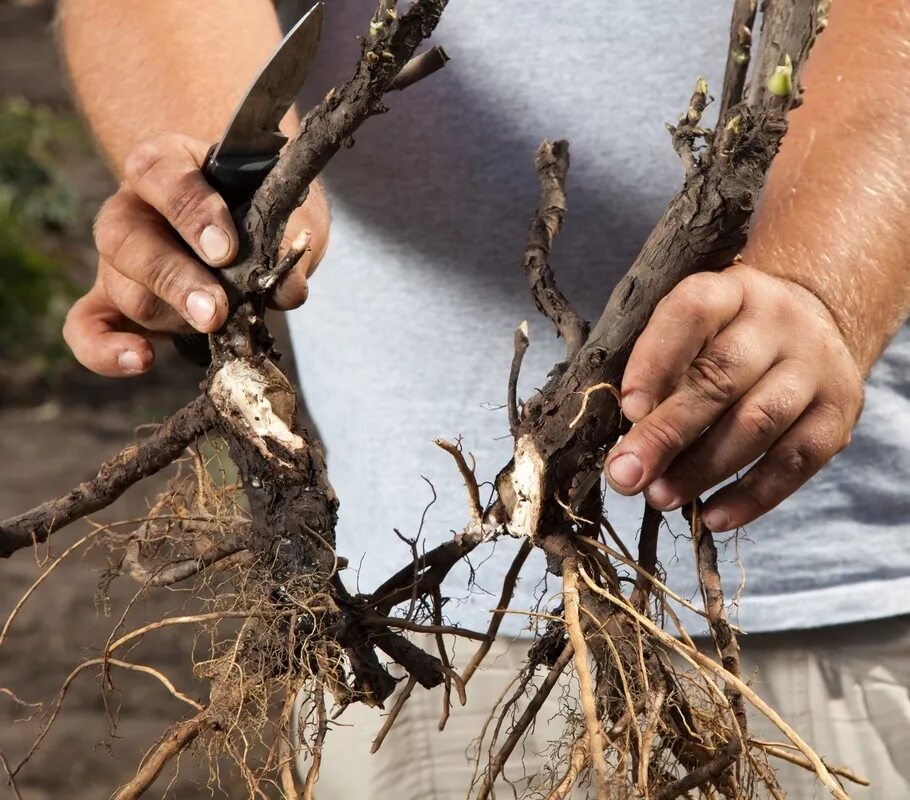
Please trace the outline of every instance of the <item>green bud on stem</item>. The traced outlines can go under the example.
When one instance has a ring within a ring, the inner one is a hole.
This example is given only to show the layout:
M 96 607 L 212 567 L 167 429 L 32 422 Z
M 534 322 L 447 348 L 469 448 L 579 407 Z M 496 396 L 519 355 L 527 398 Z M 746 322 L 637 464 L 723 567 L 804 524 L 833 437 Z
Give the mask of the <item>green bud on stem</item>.
M 775 67 L 774 71 L 768 80 L 767 87 L 770 92 L 775 95 L 781 97 L 789 97 L 793 91 L 792 72 L 792 62 L 789 55 L 785 55 L 783 65 Z

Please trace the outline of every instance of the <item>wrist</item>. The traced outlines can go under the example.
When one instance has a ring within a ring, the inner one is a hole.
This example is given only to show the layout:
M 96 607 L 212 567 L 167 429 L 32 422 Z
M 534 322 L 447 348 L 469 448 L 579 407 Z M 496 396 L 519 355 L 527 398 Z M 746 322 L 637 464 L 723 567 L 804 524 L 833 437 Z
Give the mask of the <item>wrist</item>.
M 838 298 L 846 291 L 841 282 L 826 275 L 824 268 L 816 268 L 803 253 L 796 256 L 785 254 L 780 248 L 766 248 L 750 242 L 742 253 L 742 266 L 775 279 L 787 287 L 802 308 L 821 319 L 835 339 L 845 348 L 861 376 L 867 375 L 893 331 L 886 336 L 876 337 L 875 327 L 863 323 L 853 312 L 859 308 L 854 304 L 846 303 Z
M 781 346 L 788 344 L 809 345 L 816 348 L 814 357 L 806 364 L 809 371 L 815 369 L 837 383 L 856 387 L 861 396 L 865 377 L 874 359 L 865 364 L 860 353 L 847 336 L 837 315 L 823 296 L 801 280 L 801 276 L 788 274 L 775 266 L 767 270 L 744 259 L 729 269 L 741 273 L 745 286 L 746 306 L 753 305 L 757 309 L 762 309 L 763 319 L 778 329 L 776 335 L 781 336 Z

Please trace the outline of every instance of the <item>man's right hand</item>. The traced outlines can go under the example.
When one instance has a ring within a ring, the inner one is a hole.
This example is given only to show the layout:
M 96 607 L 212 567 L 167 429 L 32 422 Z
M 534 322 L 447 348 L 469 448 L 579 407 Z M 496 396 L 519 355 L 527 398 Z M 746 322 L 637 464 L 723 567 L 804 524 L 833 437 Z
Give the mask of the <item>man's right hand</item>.
M 107 377 L 128 377 L 146 372 L 153 364 L 154 354 L 150 339 L 174 332 L 213 332 L 224 324 L 228 311 L 227 296 L 209 267 L 227 267 L 237 254 L 238 236 L 226 203 L 206 181 L 201 171 L 210 144 L 185 136 L 168 134 L 139 144 L 126 159 L 122 187 L 102 206 L 94 230 L 99 262 L 96 283 L 70 310 L 63 331 L 64 338 L 78 360 L 89 369 Z M 303 304 L 307 294 L 307 276 L 316 268 L 327 235 L 328 212 L 321 192 L 314 192 L 305 206 L 297 210 L 288 225 L 286 240 L 296 238 L 302 230 L 312 231 L 316 252 L 308 251 L 295 269 L 280 281 L 273 298 L 273 305 L 286 310 Z M 192 249 L 192 253 L 176 239 L 178 235 Z

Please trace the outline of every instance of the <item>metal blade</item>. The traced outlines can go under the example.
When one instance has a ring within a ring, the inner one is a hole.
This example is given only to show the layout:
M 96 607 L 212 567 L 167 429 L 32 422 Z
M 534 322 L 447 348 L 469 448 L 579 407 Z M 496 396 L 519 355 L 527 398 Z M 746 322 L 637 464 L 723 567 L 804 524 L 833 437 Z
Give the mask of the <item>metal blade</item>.
M 322 27 L 324 3 L 318 2 L 293 27 L 254 80 L 227 127 L 213 154 L 213 160 L 221 156 L 244 156 L 277 154 L 288 138 L 279 131 L 279 123 L 294 102 L 307 76 L 318 47 Z

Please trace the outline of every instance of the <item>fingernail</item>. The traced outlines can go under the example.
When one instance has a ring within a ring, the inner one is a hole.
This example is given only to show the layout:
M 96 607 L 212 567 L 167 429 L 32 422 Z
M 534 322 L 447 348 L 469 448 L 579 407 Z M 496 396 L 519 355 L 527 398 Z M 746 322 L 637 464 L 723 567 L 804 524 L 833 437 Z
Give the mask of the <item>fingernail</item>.
M 713 532 L 723 532 L 729 530 L 731 527 L 729 516 L 723 511 L 719 509 L 713 509 L 703 516 L 703 521 L 706 527 Z
M 648 502 L 652 507 L 662 511 L 672 511 L 678 508 L 682 505 L 682 498 L 675 492 L 673 488 L 667 480 L 663 478 L 659 478 L 650 485 L 645 491 L 646 497 Z
M 622 396 L 622 409 L 625 416 L 633 422 L 638 422 L 653 410 L 653 404 L 649 395 L 642 391 L 638 390 L 634 390 Z
M 128 350 L 120 353 L 117 358 L 118 363 L 121 368 L 127 371 L 134 372 L 139 372 L 143 371 L 144 367 L 141 357 L 134 351 Z
M 624 487 L 630 487 L 635 485 L 641 480 L 643 473 L 643 468 L 640 461 L 636 455 L 632 453 L 624 453 L 615 458 L 609 465 L 609 474 L 613 481 L 618 485 Z
M 200 248 L 205 256 L 211 263 L 216 264 L 223 262 L 228 256 L 230 249 L 230 240 L 227 234 L 220 228 L 214 225 L 209 225 L 202 231 L 199 241 Z
M 197 290 L 190 293 L 186 302 L 186 308 L 187 312 L 195 324 L 199 327 L 207 326 L 214 316 L 216 309 L 216 302 L 212 295 L 206 291 L 201 290 Z

